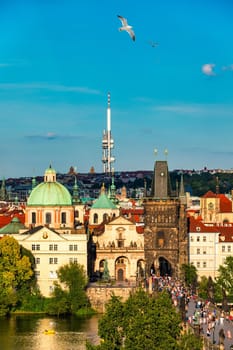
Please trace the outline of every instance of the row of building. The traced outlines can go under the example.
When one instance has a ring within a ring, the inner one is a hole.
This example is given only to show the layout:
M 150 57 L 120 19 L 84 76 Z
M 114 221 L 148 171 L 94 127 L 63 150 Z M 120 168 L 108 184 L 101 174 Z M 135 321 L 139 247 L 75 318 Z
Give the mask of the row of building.
M 18 205 L 7 207 L 7 203 L 2 203 L 0 210 L 0 236 L 10 235 L 33 254 L 35 259 L 35 269 L 38 285 L 43 295 L 49 296 L 57 279 L 57 271 L 60 266 L 73 262 L 81 263 L 85 268 L 90 281 L 100 277 L 107 271 L 110 278 L 118 283 L 126 282 L 134 284 L 152 274 L 179 276 L 181 264 L 192 263 L 196 266 L 199 276 L 216 277 L 219 265 L 223 264 L 226 256 L 233 254 L 233 217 L 232 198 L 226 195 L 210 192 L 206 193 L 199 201 L 195 199 L 195 206 L 192 205 L 192 198 L 185 192 L 182 174 L 178 188 L 174 192 L 171 187 L 167 161 L 155 161 L 151 193 L 147 194 L 138 201 L 127 198 L 126 192 L 124 188 L 117 195 L 113 177 L 108 189 L 103 183 L 98 197 L 90 205 L 84 204 L 80 197 L 77 179 L 74 175 L 72 195 L 64 185 L 57 181 L 56 172 L 51 166 L 45 171 L 44 180 L 38 184 L 32 179 L 32 189 L 25 205 Z

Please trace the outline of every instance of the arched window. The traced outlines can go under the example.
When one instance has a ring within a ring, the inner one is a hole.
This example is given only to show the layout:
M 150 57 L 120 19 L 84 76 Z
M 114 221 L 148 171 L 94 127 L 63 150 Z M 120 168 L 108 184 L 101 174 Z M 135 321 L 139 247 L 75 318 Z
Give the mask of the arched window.
M 79 211 L 77 210 L 75 210 L 74 214 L 75 218 L 79 218 Z
M 94 220 L 94 224 L 97 224 L 98 222 L 98 215 L 96 212 L 94 215 L 93 222 Z
M 36 212 L 32 212 L 31 218 L 31 222 L 32 224 L 36 224 Z
M 47 212 L 45 215 L 45 223 L 47 224 L 51 224 L 51 213 Z
M 108 215 L 109 214 L 105 213 L 103 215 L 103 220 L 104 222 L 108 221 Z
M 67 220 L 66 219 L 66 214 L 67 213 L 63 212 L 61 214 L 61 223 L 64 224 L 65 224 Z

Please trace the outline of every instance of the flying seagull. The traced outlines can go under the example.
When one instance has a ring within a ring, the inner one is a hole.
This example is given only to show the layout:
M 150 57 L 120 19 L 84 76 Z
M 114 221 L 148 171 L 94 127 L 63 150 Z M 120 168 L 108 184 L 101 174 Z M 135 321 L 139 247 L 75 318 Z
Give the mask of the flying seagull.
M 119 28 L 119 31 L 124 31 L 128 32 L 128 33 L 134 42 L 135 40 L 135 34 L 132 28 L 132 26 L 128 25 L 127 20 L 127 19 L 119 15 L 117 17 L 119 18 L 122 23 L 122 27 Z
M 149 44 L 154 48 L 158 46 L 160 44 L 158 42 L 150 41 Z

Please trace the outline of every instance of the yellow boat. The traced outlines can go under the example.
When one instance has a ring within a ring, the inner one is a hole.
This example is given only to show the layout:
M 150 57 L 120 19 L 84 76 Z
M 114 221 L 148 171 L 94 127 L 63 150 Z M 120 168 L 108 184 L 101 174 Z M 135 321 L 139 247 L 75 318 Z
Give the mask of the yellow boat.
M 55 330 L 49 329 L 51 330 L 46 330 L 48 329 L 44 330 L 44 334 L 50 335 L 51 334 L 55 334 Z

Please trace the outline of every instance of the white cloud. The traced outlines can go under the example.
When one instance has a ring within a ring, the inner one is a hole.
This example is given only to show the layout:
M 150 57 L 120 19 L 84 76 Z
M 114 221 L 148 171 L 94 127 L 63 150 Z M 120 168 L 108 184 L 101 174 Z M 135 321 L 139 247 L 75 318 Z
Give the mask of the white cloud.
M 209 63 L 207 64 L 202 65 L 201 69 L 203 73 L 204 74 L 208 76 L 213 76 L 217 74 L 214 71 L 215 64 Z
M 59 84 L 36 83 L 28 83 L 24 84 L 18 83 L 1 83 L 0 85 L 0 89 L 39 89 L 37 90 L 43 89 L 52 91 L 63 92 L 74 92 L 88 94 L 100 94 L 102 93 L 98 90 L 92 89 L 87 87 L 75 86 L 70 86 Z
M 203 115 L 206 116 L 223 116 L 228 117 L 228 116 L 232 117 L 233 115 L 233 105 L 231 104 L 191 104 L 179 103 L 181 104 L 165 105 L 158 105 L 153 107 L 154 112 L 155 111 L 164 112 L 176 114 L 185 114 L 186 116 L 190 115 L 194 115 L 202 117 Z
M 182 113 L 196 113 L 201 112 L 202 108 L 201 109 L 200 105 L 194 105 L 183 104 L 179 105 L 161 105 L 153 108 L 156 110 L 164 112 Z

